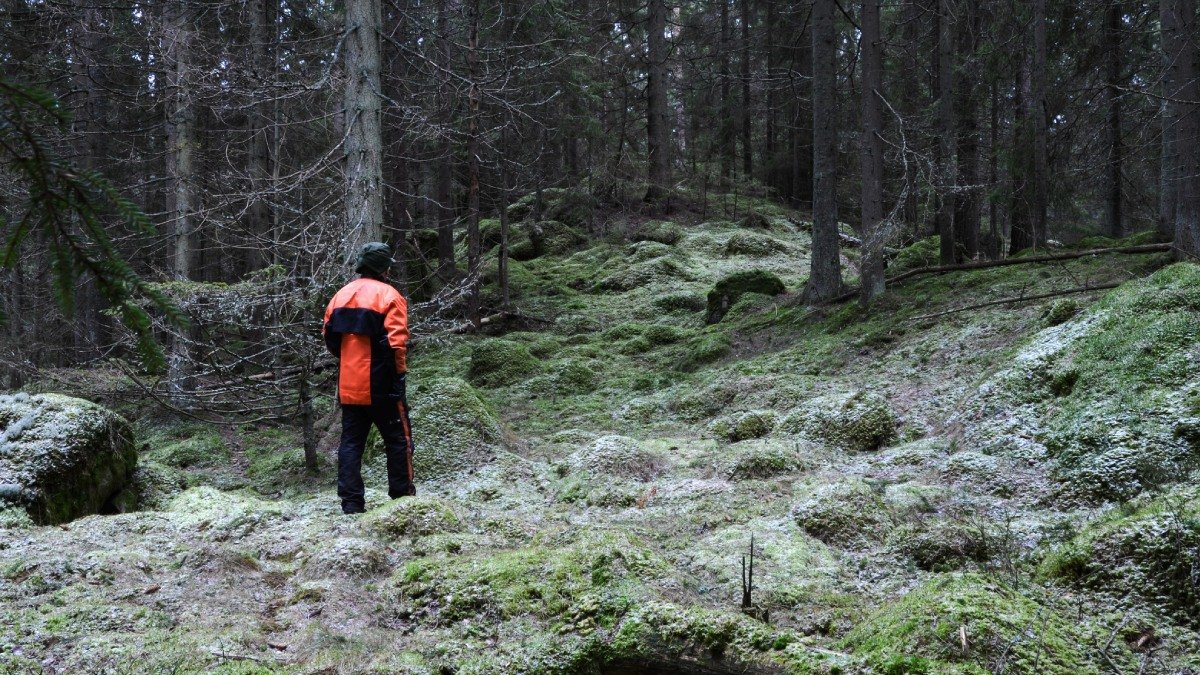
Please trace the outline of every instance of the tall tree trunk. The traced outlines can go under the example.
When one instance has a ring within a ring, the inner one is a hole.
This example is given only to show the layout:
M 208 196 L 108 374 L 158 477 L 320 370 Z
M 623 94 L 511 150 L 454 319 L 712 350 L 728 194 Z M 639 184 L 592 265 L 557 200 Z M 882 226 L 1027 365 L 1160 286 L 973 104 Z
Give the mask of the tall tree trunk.
M 455 252 L 453 239 L 454 217 L 452 198 L 452 180 L 453 152 L 449 131 L 452 115 L 452 96 L 449 73 L 451 62 L 448 8 L 446 0 L 438 0 L 436 12 L 436 60 L 439 71 L 440 105 L 442 109 L 440 113 L 441 125 L 434 181 L 434 208 L 437 226 L 438 275 L 443 284 L 452 283 L 456 274 Z
M 479 30 L 479 0 L 469 0 L 468 11 L 469 30 L 467 55 L 469 84 L 469 111 L 467 144 L 468 166 L 468 272 L 470 288 L 468 316 L 477 332 L 481 328 L 480 293 L 481 288 L 480 269 L 481 246 L 480 235 L 480 201 L 479 122 L 480 96 L 477 70 Z
M 250 146 L 247 159 L 247 172 L 250 178 L 251 190 L 247 212 L 246 241 L 239 243 L 245 248 L 241 256 L 243 271 L 266 264 L 270 259 L 270 250 L 264 243 L 270 240 L 273 227 L 271 204 L 274 197 L 270 192 L 272 172 L 271 167 L 270 138 L 274 122 L 274 95 L 267 94 L 275 69 L 273 44 L 275 35 L 273 4 L 276 0 L 249 0 L 246 5 L 250 20 L 251 60 L 254 93 L 258 101 L 247 114 L 247 128 L 250 138 Z
M 649 0 L 648 11 L 647 45 L 649 62 L 647 88 L 647 136 L 649 156 L 648 178 L 649 184 L 645 198 L 646 202 L 661 202 L 670 195 L 671 176 L 666 81 L 667 48 L 665 38 L 667 10 L 664 0 Z
M 72 63 L 73 85 L 81 100 L 72 117 L 74 133 L 79 137 L 80 156 L 78 161 L 81 168 L 90 171 L 99 171 L 105 166 L 108 99 L 98 80 L 100 67 L 97 61 L 104 51 L 106 32 L 100 11 L 77 0 L 74 4 L 77 21 Z M 102 312 L 104 304 L 95 280 L 88 275 L 81 278 L 79 287 L 76 291 L 76 313 L 73 329 L 74 347 L 78 357 L 93 358 L 100 356 L 100 350 L 107 341 L 105 318 Z
M 1031 203 L 1036 246 L 1044 247 L 1048 240 L 1047 218 L 1048 200 L 1048 158 L 1047 154 L 1048 132 L 1048 110 L 1046 93 L 1047 67 L 1046 23 L 1046 0 L 1034 0 L 1033 29 L 1034 33 L 1031 78 L 1032 95 L 1031 100 L 1030 121 L 1033 126 L 1033 166 Z
M 751 6 L 752 0 L 741 0 L 741 73 L 742 85 L 741 108 L 741 124 L 743 171 L 744 177 L 749 180 L 752 176 L 753 163 L 752 140 L 753 135 L 751 111 L 752 107 L 751 96 L 751 47 L 750 38 Z
M 168 201 L 168 216 L 172 224 L 173 254 L 172 267 L 173 277 L 178 280 L 190 280 L 194 275 L 195 199 L 195 108 L 191 93 L 192 50 L 195 38 L 194 9 L 190 0 L 180 0 L 164 4 L 164 59 L 167 70 L 168 99 L 166 105 L 166 127 L 167 133 L 166 172 L 169 184 Z M 173 336 L 168 359 L 168 386 L 170 399 L 181 404 L 193 387 L 193 370 L 189 351 L 190 333 L 183 331 Z
M 1123 153 L 1119 85 L 1122 80 L 1123 61 L 1122 54 L 1122 0 L 1109 0 L 1106 15 L 1104 38 L 1105 63 L 1107 122 L 1106 129 L 1108 152 L 1106 178 L 1106 188 L 1105 229 L 1111 237 L 1121 237 L 1124 233 L 1122 193 Z
M 731 32 L 729 12 L 729 4 L 731 0 L 717 0 L 721 3 L 720 19 L 719 77 L 721 88 L 720 116 L 718 122 L 721 165 L 721 174 L 724 185 L 727 189 L 731 177 L 734 160 L 734 139 L 730 57 L 731 48 Z
M 380 89 L 380 46 L 381 10 L 379 0 L 347 0 L 345 6 L 346 34 L 346 83 L 344 109 L 347 128 L 345 145 L 346 215 L 346 257 L 351 261 L 365 242 L 382 240 L 382 137 Z
M 885 236 L 883 198 L 883 177 L 884 165 L 882 136 L 883 126 L 883 108 L 881 98 L 883 91 L 883 51 L 880 27 L 880 0 L 862 0 L 860 50 L 862 61 L 861 119 L 862 123 L 861 146 L 861 228 L 862 245 L 860 300 L 866 306 L 884 292 L 884 242 Z
M 1031 194 L 1036 188 L 1033 184 L 1033 134 L 1030 107 L 1027 102 L 1030 94 L 1030 58 L 1022 58 L 1014 89 L 1012 154 L 1009 165 L 1010 197 L 1009 209 L 1010 231 L 1009 254 L 1014 253 L 1036 246 L 1036 233 L 1031 211 Z
M 955 149 L 955 122 L 953 100 L 953 65 L 954 51 L 951 0 L 939 0 L 937 23 L 938 27 L 937 76 L 938 99 L 936 113 L 939 136 L 938 140 L 937 169 L 939 177 L 938 184 L 938 206 L 936 218 L 940 244 L 940 260 L 943 265 L 955 262 L 954 204 L 955 196 L 953 191 L 957 183 Z
M 997 190 L 999 181 L 998 174 L 999 142 L 999 98 L 997 82 L 994 78 L 990 84 L 990 120 L 988 154 L 988 181 L 991 191 Z M 998 220 L 997 201 L 994 197 L 988 196 L 988 239 L 986 249 L 986 254 L 989 259 L 999 259 L 1003 250 L 1003 239 Z
M 906 231 L 916 238 L 921 228 L 919 213 L 920 176 L 914 159 L 918 150 L 916 146 L 918 139 L 915 131 L 916 125 L 911 121 L 916 119 L 924 106 L 920 79 L 910 75 L 921 71 L 919 28 L 925 10 L 923 0 L 906 0 L 903 7 L 901 33 L 901 41 L 904 46 L 901 56 L 902 69 L 906 75 L 900 79 L 899 86 L 900 108 L 902 116 L 900 122 L 903 142 L 904 190 L 904 200 L 901 213 Z
M 776 21 L 776 7 L 775 0 L 766 0 L 766 18 L 763 32 L 766 63 L 766 82 L 765 87 L 766 105 L 764 129 L 764 151 L 762 161 L 766 172 L 764 178 L 766 184 L 778 194 L 782 191 L 779 179 L 778 156 L 775 145 L 776 141 L 776 80 L 778 76 L 773 38 Z
M 1167 104 L 1175 106 L 1176 134 L 1174 141 L 1178 148 L 1176 172 L 1177 190 L 1175 209 L 1174 245 L 1177 256 L 1194 259 L 1200 254 L 1200 152 L 1195 151 L 1200 145 L 1200 92 L 1200 83 L 1196 80 L 1200 72 L 1200 66 L 1197 62 L 1200 33 L 1197 28 L 1196 0 L 1167 0 L 1171 5 L 1164 14 L 1170 13 L 1172 17 L 1162 23 L 1174 26 L 1174 35 L 1164 35 L 1164 44 L 1169 46 L 1171 80 L 1174 91 Z
M 402 8 L 392 12 L 387 18 L 391 39 L 382 43 L 389 76 L 384 83 L 384 90 L 391 115 L 384 115 L 383 132 L 387 140 L 384 162 L 385 199 L 384 204 L 384 230 L 386 239 L 392 243 L 397 259 L 396 280 L 402 289 L 408 288 L 408 240 L 413 221 L 409 201 L 411 191 L 406 141 L 406 128 L 401 126 L 403 111 L 390 108 L 403 97 L 402 81 L 408 73 L 407 60 L 402 57 L 398 44 L 404 40 L 405 24 L 405 14 Z
M 792 98 L 792 102 L 794 113 L 792 117 L 792 154 L 793 162 L 791 195 L 793 204 L 799 208 L 814 208 L 813 197 L 814 177 L 813 140 L 814 136 L 813 121 L 814 109 L 813 98 L 813 71 L 812 26 L 809 18 L 797 39 L 798 48 L 793 49 L 798 73 L 797 92 Z M 804 105 L 803 101 L 809 101 L 808 107 Z
M 959 11 L 964 20 L 964 29 L 957 32 L 957 48 L 960 70 L 955 80 L 957 147 L 957 183 L 965 187 L 955 197 L 954 226 L 955 262 L 977 258 L 979 252 L 980 206 L 980 190 L 976 187 L 978 183 L 978 159 L 979 147 L 976 92 L 979 73 L 975 56 L 975 39 L 981 32 L 981 12 L 969 3 Z
M 1176 207 L 1178 199 L 1178 184 L 1179 155 L 1177 141 L 1177 129 L 1179 105 L 1171 100 L 1176 91 L 1178 70 L 1175 64 L 1174 42 L 1178 29 L 1172 0 L 1160 0 L 1160 39 L 1163 63 L 1162 90 L 1164 99 L 1161 105 L 1162 137 L 1160 152 L 1160 185 L 1157 227 L 1159 235 L 1172 240 L 1175 235 Z
M 811 269 L 804 295 L 806 301 L 812 303 L 826 302 L 841 292 L 840 250 L 836 195 L 837 171 L 837 137 L 838 133 L 836 89 L 836 0 L 814 0 L 812 14 L 813 94 L 813 212 Z

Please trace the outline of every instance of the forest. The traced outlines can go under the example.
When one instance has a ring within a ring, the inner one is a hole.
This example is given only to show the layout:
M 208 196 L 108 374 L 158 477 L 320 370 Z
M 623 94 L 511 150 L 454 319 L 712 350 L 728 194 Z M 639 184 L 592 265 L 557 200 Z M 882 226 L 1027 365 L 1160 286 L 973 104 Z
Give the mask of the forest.
M 1200 674 L 1200 14 L 1195 0 L 278 0 L 0 0 L 0 673 L 837 674 Z M 347 346 L 363 332 L 339 327 L 337 303 L 357 283 L 376 290 L 386 337 L 368 347 L 370 406 L 378 406 L 377 349 L 384 349 L 393 421 L 356 426 Z M 370 242 L 386 243 L 383 268 L 368 265 Z M 396 452 L 407 453 L 407 483 L 397 488 Z

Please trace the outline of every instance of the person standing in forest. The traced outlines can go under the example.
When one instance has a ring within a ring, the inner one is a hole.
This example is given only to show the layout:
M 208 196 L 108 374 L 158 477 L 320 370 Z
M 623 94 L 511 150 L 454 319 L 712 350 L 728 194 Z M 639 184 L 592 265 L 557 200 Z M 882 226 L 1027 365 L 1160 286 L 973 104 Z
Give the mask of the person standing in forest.
M 386 454 L 389 496 L 394 499 L 415 494 L 412 458 L 413 447 L 406 395 L 406 360 L 409 337 L 406 299 L 387 282 L 393 261 L 391 248 L 384 243 L 372 242 L 364 245 L 357 259 L 355 271 L 360 277 L 346 285 L 334 295 L 325 312 L 323 332 L 326 346 L 339 362 L 338 398 L 342 411 L 342 434 L 338 454 L 338 493 L 344 514 L 362 513 L 365 509 L 365 490 L 361 472 L 361 463 L 370 426 L 374 423 L 382 437 Z

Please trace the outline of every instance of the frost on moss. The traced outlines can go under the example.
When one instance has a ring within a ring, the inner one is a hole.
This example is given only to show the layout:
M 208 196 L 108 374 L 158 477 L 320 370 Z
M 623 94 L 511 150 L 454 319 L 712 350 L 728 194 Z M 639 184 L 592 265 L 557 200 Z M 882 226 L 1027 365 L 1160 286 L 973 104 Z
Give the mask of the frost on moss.
M 1076 622 L 988 577 L 972 573 L 938 575 L 895 602 L 889 602 L 848 634 L 843 643 L 880 672 L 938 675 L 983 675 L 990 672 L 1035 673 L 1042 675 L 1083 675 L 1110 671 L 1094 661 L 1093 640 L 1107 637 L 1086 634 Z M 1108 657 L 1125 672 L 1136 672 L 1136 663 L 1122 644 L 1112 644 Z
M 417 497 L 394 499 L 379 507 L 370 510 L 364 517 L 362 522 L 368 529 L 386 538 L 395 539 L 461 531 L 462 523 L 451 507 L 445 502 L 437 498 L 421 496 Z
M 0 395 L 0 505 L 24 508 L 33 521 L 42 524 L 62 523 L 98 511 L 129 482 L 138 462 L 131 429 L 124 419 L 99 406 L 84 400 L 55 394 L 27 395 Z
M 1043 576 L 1061 579 L 1117 597 L 1128 596 L 1136 597 L 1165 611 L 1180 623 L 1200 628 L 1200 586 L 1196 578 L 1196 565 L 1200 558 L 1200 491 L 1190 489 L 1130 504 L 1089 525 L 1073 538 L 1050 552 L 1039 567 Z
M 909 558 L 922 570 L 941 572 L 961 569 L 971 562 L 984 563 L 991 556 L 998 541 L 989 524 L 983 519 L 973 522 L 961 520 L 927 517 L 898 527 L 888 534 L 888 543 L 893 549 Z
M 864 451 L 880 449 L 895 438 L 898 419 L 885 398 L 873 393 L 860 391 L 848 394 L 833 394 L 812 399 L 789 413 L 779 426 L 781 431 L 799 435 L 829 445 L 852 451 Z
M 758 258 L 766 257 L 778 253 L 785 252 L 789 249 L 782 241 L 767 235 L 748 231 L 734 233 L 725 243 L 724 251 L 727 256 L 733 256 L 737 255 Z
M 567 459 L 565 465 L 568 471 L 573 474 L 585 473 L 600 479 L 617 477 L 645 481 L 653 479 L 663 471 L 665 463 L 660 456 L 643 448 L 636 440 L 625 436 L 609 435 L 597 439 L 585 447 L 571 454 Z
M 525 345 L 513 341 L 501 339 L 487 339 L 475 344 L 471 351 L 468 377 L 471 382 L 486 387 L 498 387 L 513 384 L 526 379 L 540 370 L 540 364 Z
M 563 394 L 578 394 L 590 392 L 596 387 L 597 379 L 597 374 L 588 364 L 575 361 L 570 361 L 556 367 L 552 374 L 554 387 L 557 392 Z
M 685 372 L 694 371 L 705 365 L 712 363 L 728 355 L 732 348 L 732 342 L 727 334 L 716 332 L 707 332 L 681 343 L 676 352 L 677 356 L 675 367 L 679 370 Z
M 444 478 L 482 465 L 488 461 L 502 440 L 502 430 L 496 418 L 480 399 L 472 387 L 460 379 L 446 378 L 420 384 L 410 397 L 414 442 L 414 471 L 418 481 L 430 478 Z
M 882 540 L 893 523 L 893 518 L 879 491 L 862 479 L 851 478 L 817 486 L 808 497 L 797 503 L 791 512 L 798 525 L 811 535 L 831 545 L 859 545 Z
M 193 436 L 152 449 L 147 457 L 149 460 L 180 469 L 211 466 L 224 463 L 229 459 L 229 453 L 222 439 L 214 430 L 196 431 Z
M 710 324 L 719 322 L 733 305 L 746 293 L 757 293 L 774 296 L 785 292 L 784 284 L 775 274 L 762 270 L 752 270 L 735 273 L 720 280 L 707 295 L 707 313 L 706 322 Z
M 632 228 L 628 236 L 631 241 L 638 242 L 646 241 L 659 243 L 665 245 L 673 245 L 679 242 L 683 236 L 683 229 L 676 223 L 669 221 L 647 221 Z
M 728 480 L 763 479 L 808 469 L 814 466 L 813 462 L 801 449 L 801 444 L 794 442 L 785 442 L 774 439 L 765 439 L 739 442 L 729 446 L 723 451 L 726 458 L 720 472 Z
M 173 497 L 186 488 L 186 481 L 180 474 L 165 466 L 152 462 L 140 462 L 132 477 L 132 484 L 135 489 L 137 508 L 147 510 L 159 510 L 165 508 Z
M 595 284 L 594 290 L 598 292 L 624 292 L 656 285 L 676 285 L 681 281 L 693 281 L 695 276 L 690 267 L 690 260 L 684 256 L 676 254 L 630 265 L 616 270 L 610 273 Z
M 936 235 L 922 239 L 899 250 L 888 265 L 889 273 L 894 274 L 913 269 L 923 267 L 937 265 L 939 261 L 940 249 L 940 240 Z
M 707 426 L 708 435 L 730 442 L 735 442 L 760 438 L 769 434 L 774 428 L 776 421 L 775 412 L 767 410 L 746 411 L 720 417 L 714 420 Z
M 574 228 L 581 228 L 589 225 L 595 208 L 595 199 L 585 191 L 560 188 L 546 188 L 541 191 L 542 209 L 541 218 L 560 221 Z M 539 194 L 534 192 L 521 197 L 508 207 L 510 220 L 518 221 L 526 220 L 535 214 Z
M 317 543 L 316 548 L 303 557 L 301 562 L 300 577 L 307 580 L 325 579 L 329 578 L 362 579 L 381 574 L 387 570 L 387 558 L 385 553 L 376 543 L 364 539 L 349 537 L 336 537 Z

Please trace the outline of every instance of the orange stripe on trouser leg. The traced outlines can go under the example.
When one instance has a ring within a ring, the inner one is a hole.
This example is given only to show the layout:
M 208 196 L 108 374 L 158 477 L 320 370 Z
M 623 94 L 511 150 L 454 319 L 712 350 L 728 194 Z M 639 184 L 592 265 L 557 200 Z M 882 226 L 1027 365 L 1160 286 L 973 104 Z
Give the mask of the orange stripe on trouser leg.
M 398 413 L 403 427 L 406 444 L 406 458 L 407 478 L 410 483 L 414 481 L 413 456 L 413 447 L 411 431 L 408 415 L 407 408 L 404 402 L 397 402 Z

